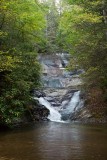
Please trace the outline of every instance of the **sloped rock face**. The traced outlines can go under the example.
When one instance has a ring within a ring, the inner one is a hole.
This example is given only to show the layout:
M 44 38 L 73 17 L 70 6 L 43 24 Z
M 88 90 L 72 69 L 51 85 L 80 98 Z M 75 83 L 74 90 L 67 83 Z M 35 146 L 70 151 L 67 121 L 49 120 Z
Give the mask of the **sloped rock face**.
M 49 111 L 46 107 L 42 106 L 43 107 L 36 106 L 38 107 L 34 107 L 31 111 L 33 121 L 46 121 L 49 119 L 47 118 L 50 112 Z
M 66 53 L 58 53 L 60 54 L 49 55 L 45 55 L 41 56 L 40 54 L 39 60 L 42 65 L 43 73 L 41 78 L 43 83 L 43 89 L 45 94 L 38 93 L 35 95 L 39 97 L 37 98 L 44 97 L 50 104 L 55 109 L 60 112 L 61 116 L 63 110 L 66 110 L 71 100 L 74 93 L 78 91 L 78 87 L 82 84 L 82 82 L 79 76 L 83 71 L 81 70 L 75 70 L 70 72 L 66 70 L 66 66 L 68 65 L 70 57 L 70 55 Z M 64 114 L 63 118 L 65 116 Z M 66 118 L 69 119 L 69 118 L 70 117 Z
M 59 53 L 61 54 L 47 55 L 40 55 L 39 60 L 42 66 L 42 75 L 41 79 L 43 84 L 43 91 L 41 91 L 33 90 L 33 93 L 34 97 L 38 97 L 38 100 L 40 97 L 44 97 L 50 104 L 55 110 L 59 111 L 62 116 L 62 110 L 67 110 L 67 106 L 68 107 L 75 92 L 78 92 L 78 89 L 82 82 L 79 76 L 80 73 L 84 71 L 80 70 L 76 70 L 76 68 L 74 71 L 70 72 L 66 70 L 66 65 L 67 67 L 70 57 L 70 55 L 66 53 Z M 41 107 L 36 101 L 36 107 L 33 106 L 31 113 L 32 116 L 34 121 L 45 120 L 46 120 L 49 114 L 49 112 L 46 108 L 46 111 L 43 106 Z M 66 118 L 69 119 L 70 117 Z M 69 116 L 71 116 L 70 114 Z
M 89 110 L 85 107 L 84 107 L 80 109 L 75 112 L 71 115 L 70 116 L 71 121 L 80 121 L 84 123 L 85 123 L 89 122 L 92 117 L 92 115 L 91 115 Z
M 31 92 L 32 96 L 40 98 L 41 97 L 45 97 L 47 95 L 41 90 L 33 89 Z
M 43 70 L 43 74 L 41 78 L 43 83 L 43 91 L 38 91 L 34 90 L 34 95 L 39 98 L 41 97 L 45 97 L 45 98 L 51 105 L 53 107 L 57 110 L 62 114 L 62 119 L 65 120 L 69 119 L 72 121 L 80 121 L 86 123 L 88 122 L 105 121 L 105 120 L 107 116 L 107 105 L 102 102 L 98 101 L 102 99 L 101 96 L 100 92 L 94 90 L 93 93 L 91 90 L 91 96 L 85 97 L 87 96 L 83 94 L 85 93 L 80 93 L 80 97 L 76 107 L 74 108 L 73 112 L 65 115 L 64 109 L 65 110 L 66 110 L 75 92 L 79 92 L 77 91 L 80 90 L 83 83 L 79 75 L 80 74 L 84 72 L 84 70 L 75 70 L 70 72 L 66 70 L 66 67 L 70 59 L 69 54 L 63 53 L 59 53 L 61 54 L 47 55 L 40 55 L 39 60 L 42 66 Z M 43 108 L 41 108 L 38 103 L 37 106 L 39 107 L 37 107 L 32 110 L 33 118 L 35 120 L 45 120 L 48 115 L 50 113 Z M 86 103 L 85 98 L 88 102 L 88 106 Z M 99 94 L 99 95 L 96 94 L 100 93 Z
M 92 115 L 94 114 L 89 111 L 91 110 L 86 107 L 84 107 L 82 108 L 76 112 L 73 113 L 70 117 L 71 121 L 75 122 L 79 122 L 85 124 L 89 123 L 92 124 L 97 124 L 102 123 L 100 124 L 107 123 L 107 116 L 103 116 L 105 115 L 98 117 L 97 117 L 94 115 Z
M 39 103 L 38 100 L 34 100 L 30 106 L 29 107 L 29 111 L 31 119 L 31 120 L 36 121 L 44 121 L 49 119 L 47 118 L 50 113 L 50 111 L 44 106 Z M 40 94 L 40 91 L 37 91 L 36 94 L 39 93 L 38 96 L 39 98 Z M 42 93 L 41 91 L 41 95 L 44 95 L 43 91 Z
M 66 88 L 71 86 L 76 87 L 77 85 L 81 85 L 82 83 L 82 82 L 78 75 L 82 73 L 84 71 L 80 70 L 76 70 L 76 69 L 70 72 L 66 70 L 66 66 L 68 65 L 70 57 L 70 55 L 66 53 L 61 53 L 63 54 L 59 53 L 61 54 L 48 55 L 44 55 L 39 57 L 39 60 L 42 66 L 42 71 L 43 75 L 42 78 L 43 86 L 47 88 L 47 87 L 50 88 Z
M 49 120 L 47 118 L 50 112 L 49 111 L 46 107 L 40 104 L 39 104 L 38 100 L 34 100 L 30 106 L 28 108 L 29 114 L 27 116 L 28 119 L 32 121 L 32 120 L 34 121 Z M 44 97 L 47 95 L 41 90 L 33 89 L 31 92 L 32 96 L 37 98 Z
M 107 123 L 107 102 L 106 104 L 103 100 L 102 94 L 103 96 L 101 89 L 95 88 L 91 89 L 90 89 L 88 93 L 86 94 L 88 95 L 81 95 L 82 97 L 80 98 L 84 99 L 83 98 L 85 99 L 84 106 L 75 112 L 70 116 L 70 119 L 73 121 L 77 121 L 83 123 L 89 123 L 93 124 L 91 123 L 97 124 L 102 123 L 100 124 L 105 123 Z

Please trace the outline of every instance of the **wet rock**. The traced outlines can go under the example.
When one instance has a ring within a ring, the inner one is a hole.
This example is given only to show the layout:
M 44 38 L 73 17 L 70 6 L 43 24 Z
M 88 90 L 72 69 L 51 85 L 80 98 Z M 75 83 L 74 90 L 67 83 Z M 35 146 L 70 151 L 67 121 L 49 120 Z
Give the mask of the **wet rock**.
M 42 91 L 41 91 L 34 89 L 33 91 L 33 95 L 36 97 L 40 98 L 41 97 L 45 97 L 47 95 Z
M 46 100 L 50 102 L 54 101 L 54 97 L 45 97 Z
M 64 121 L 66 121 L 70 119 L 70 114 L 61 114 L 61 119 Z
M 47 118 L 50 112 L 49 111 L 47 108 L 42 106 L 40 109 L 40 107 L 36 107 L 33 109 L 32 109 L 31 113 L 32 111 L 33 120 L 35 121 L 39 121 L 44 120 L 42 121 L 47 120 L 49 119 Z
M 79 109 L 78 110 L 71 114 L 70 119 L 73 121 L 78 121 L 76 120 L 83 121 L 88 121 L 91 117 L 92 119 L 92 116 L 88 109 L 84 107 L 83 107 Z
M 62 97 L 61 102 L 65 101 L 69 101 L 72 97 L 74 93 L 78 91 L 77 89 L 71 89 L 69 90 L 68 90 L 66 94 Z
M 65 109 L 69 102 L 68 100 L 64 100 L 61 105 L 61 109 Z
M 59 107 L 61 104 L 57 102 L 53 102 L 50 104 L 54 107 Z
M 62 104 L 59 102 L 59 97 L 53 97 L 49 96 L 51 97 L 45 97 L 46 100 L 54 107 L 58 107 Z

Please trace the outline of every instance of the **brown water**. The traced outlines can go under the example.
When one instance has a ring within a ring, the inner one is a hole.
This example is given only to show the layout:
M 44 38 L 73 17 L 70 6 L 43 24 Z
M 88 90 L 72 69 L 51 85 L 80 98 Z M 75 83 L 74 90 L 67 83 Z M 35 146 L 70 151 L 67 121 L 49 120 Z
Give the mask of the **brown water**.
M 89 126 L 75 125 L 68 123 L 59 123 L 49 122 L 45 122 L 43 123 L 39 123 L 35 124 L 35 126 L 26 127 L 23 129 L 19 129 L 5 133 L 0 133 L 0 160 L 107 160 L 107 127 L 101 126 L 97 127 L 93 126 Z

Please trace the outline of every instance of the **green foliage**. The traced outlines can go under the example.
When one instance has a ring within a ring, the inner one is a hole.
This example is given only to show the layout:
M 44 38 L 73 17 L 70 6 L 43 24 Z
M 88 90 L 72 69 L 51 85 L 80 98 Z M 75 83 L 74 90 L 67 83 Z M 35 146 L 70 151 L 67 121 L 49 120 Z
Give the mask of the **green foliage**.
M 40 73 L 41 69 L 37 59 L 37 53 L 41 46 L 44 42 L 44 33 L 45 23 L 44 14 L 41 10 L 40 5 L 37 1 L 33 0 L 32 1 L 26 0 L 1 0 L 0 5 L 0 63 L 0 119 L 1 123 L 7 123 L 7 124 L 11 123 L 18 118 L 23 114 L 27 107 L 27 106 L 31 100 L 30 91 L 34 88 L 35 88 L 39 87 L 40 83 Z
M 90 87 L 97 86 L 101 88 L 106 92 L 107 92 L 107 87 L 106 83 L 107 75 L 107 53 L 106 55 L 107 49 L 107 33 L 106 35 L 107 29 L 107 18 L 106 20 L 107 13 L 107 9 L 106 11 L 107 6 L 107 2 L 98 0 L 96 1 L 92 0 L 84 0 L 82 1 L 78 0 L 74 1 L 70 1 L 68 0 L 69 2 L 70 8 L 69 6 L 69 11 L 65 10 L 62 15 L 60 23 L 60 28 L 59 28 L 62 32 L 63 38 L 64 36 L 63 43 L 63 48 L 68 51 L 72 54 L 74 58 L 76 63 L 78 64 L 80 68 L 84 68 L 85 70 L 85 80 L 88 86 Z M 70 67 L 74 67 L 71 65 L 77 65 L 73 63 L 72 64 L 72 59 L 70 65 Z
M 36 0 L 1 0 L 0 3 L 0 70 L 0 122 L 9 124 L 21 116 L 27 108 L 27 106 L 31 100 L 30 92 L 34 87 L 38 88 L 40 84 L 40 75 L 41 69 L 37 59 L 38 53 L 48 52 L 51 53 L 58 51 L 61 52 L 65 51 L 70 52 L 73 58 L 71 60 L 69 65 L 69 69 L 77 67 L 82 68 L 85 70 L 84 78 L 86 82 L 88 87 L 98 86 L 102 89 L 105 97 L 107 97 L 107 41 L 107 2 L 104 0 L 103 1 L 97 0 L 69 0 L 61 2 L 60 7 L 56 6 L 54 1 L 48 1 L 45 3 L 40 3 Z
M 56 52 L 58 49 L 57 41 L 56 40 L 58 32 L 58 31 L 59 15 L 57 7 L 55 3 L 55 1 L 51 1 L 47 2 L 48 9 L 49 8 L 47 13 L 46 16 L 47 25 L 46 28 L 46 52 L 51 53 L 56 53 Z

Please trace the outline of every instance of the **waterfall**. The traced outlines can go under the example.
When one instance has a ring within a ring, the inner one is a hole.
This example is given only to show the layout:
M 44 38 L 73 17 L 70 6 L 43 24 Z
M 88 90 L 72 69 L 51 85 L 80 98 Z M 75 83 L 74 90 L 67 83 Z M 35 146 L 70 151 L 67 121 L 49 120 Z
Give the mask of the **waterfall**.
M 41 76 L 42 83 L 44 87 L 43 96 L 40 92 L 40 94 L 35 94 L 33 95 L 40 98 L 35 98 L 33 99 L 38 99 L 39 103 L 43 105 L 50 111 L 50 116 L 49 114 L 48 119 L 51 121 L 64 122 L 66 120 L 71 119 L 71 116 L 75 114 L 84 104 L 84 102 L 80 97 L 80 91 L 77 91 L 78 86 L 82 84 L 82 82 L 79 76 L 82 72 L 82 70 L 80 70 L 70 71 L 70 72 L 65 69 L 70 59 L 70 55 L 67 53 L 57 53 L 53 55 L 41 55 L 39 59 L 39 60 L 42 65 L 43 70 L 42 71 L 42 78 Z
M 63 122 L 64 124 L 64 121 L 69 119 L 69 115 L 70 115 L 79 108 L 80 108 L 81 104 L 82 106 L 80 99 L 80 91 L 76 91 L 78 92 L 75 92 L 71 99 L 66 107 L 66 109 L 61 110 L 61 114 L 52 106 L 51 105 L 46 99 L 42 97 L 38 98 L 35 97 L 34 99 L 38 100 L 41 105 L 44 105 L 48 110 L 49 108 L 50 114 L 48 117 L 49 120 L 52 121 L 59 122 Z
M 38 98 L 40 104 L 44 105 L 48 110 L 49 108 L 50 114 L 48 117 L 48 119 L 52 121 L 59 122 L 61 121 L 61 115 L 58 111 L 54 109 L 48 101 L 42 97 Z
M 78 105 L 78 104 L 80 100 L 80 96 L 78 95 L 80 95 L 80 91 L 77 91 L 77 93 L 76 91 L 70 101 L 66 110 L 69 114 L 70 113 L 74 112 L 74 111 Z
M 66 109 L 63 110 L 62 113 L 64 116 L 68 115 L 72 113 L 76 110 L 78 109 L 78 105 L 80 108 L 79 102 L 80 104 L 80 91 L 76 91 L 78 92 L 75 92 L 73 96 L 67 106 Z

